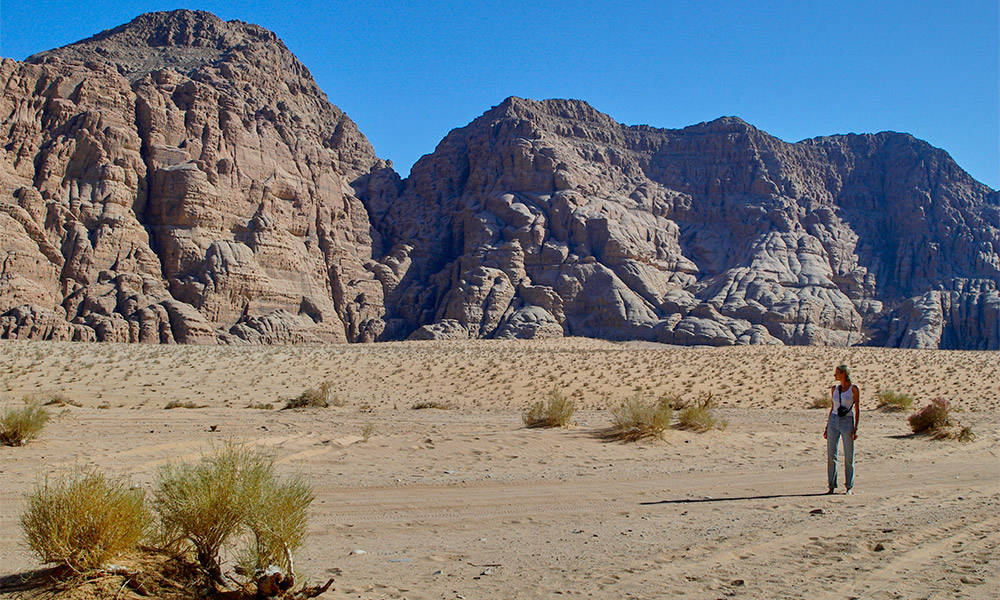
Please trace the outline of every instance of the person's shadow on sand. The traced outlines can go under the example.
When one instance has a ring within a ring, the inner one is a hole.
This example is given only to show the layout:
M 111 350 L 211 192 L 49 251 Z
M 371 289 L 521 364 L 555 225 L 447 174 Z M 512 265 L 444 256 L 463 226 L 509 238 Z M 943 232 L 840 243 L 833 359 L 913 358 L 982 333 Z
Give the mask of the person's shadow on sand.
M 784 494 L 732 497 L 710 498 L 678 499 L 641 502 L 638 504 L 643 505 L 678 504 L 711 503 L 717 502 L 740 501 L 768 499 L 808 497 L 815 497 L 829 495 L 824 492 L 816 493 Z

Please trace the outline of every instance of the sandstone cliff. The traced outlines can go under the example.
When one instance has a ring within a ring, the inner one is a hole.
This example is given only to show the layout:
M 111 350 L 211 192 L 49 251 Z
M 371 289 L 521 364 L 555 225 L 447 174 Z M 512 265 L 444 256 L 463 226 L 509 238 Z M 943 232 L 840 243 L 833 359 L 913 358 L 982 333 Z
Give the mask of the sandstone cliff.
M 269 30 L 199 12 L 152 13 L 67 47 L 0 64 L 0 137 L 0 337 L 193 343 L 363 341 L 406 338 L 590 336 L 687 344 L 779 343 L 1000 349 L 1000 196 L 962 171 L 945 152 L 904 134 L 846 135 L 786 143 L 732 117 L 677 130 L 623 126 L 581 101 L 507 99 L 464 128 L 454 130 L 402 180 L 376 153 L 349 117 L 327 101 L 306 69 Z
M 416 164 L 399 201 L 372 211 L 385 239 L 394 239 L 414 260 L 409 276 L 390 296 L 389 314 L 416 328 L 413 338 L 577 335 L 691 344 L 779 343 L 848 345 L 861 343 L 910 347 L 997 348 L 1000 344 L 1000 204 L 997 193 L 970 178 L 944 152 L 905 134 L 845 135 L 786 143 L 732 117 L 677 130 L 622 126 L 583 102 L 562 100 L 534 101 L 510 98 L 466 127 L 452 131 L 436 150 Z
M 225 22 L 207 13 L 180 11 L 142 15 L 128 24 L 67 47 L 32 56 L 24 63 L 4 59 L 0 75 L 5 84 L 0 104 L 5 151 L 0 166 L 0 257 L 0 332 L 6 336 L 130 341 L 211 343 L 236 339 L 258 342 L 375 340 L 382 332 L 384 307 L 380 285 L 369 268 L 371 241 L 367 213 L 349 183 L 382 164 L 352 121 L 328 102 L 305 68 L 269 30 L 239 22 Z

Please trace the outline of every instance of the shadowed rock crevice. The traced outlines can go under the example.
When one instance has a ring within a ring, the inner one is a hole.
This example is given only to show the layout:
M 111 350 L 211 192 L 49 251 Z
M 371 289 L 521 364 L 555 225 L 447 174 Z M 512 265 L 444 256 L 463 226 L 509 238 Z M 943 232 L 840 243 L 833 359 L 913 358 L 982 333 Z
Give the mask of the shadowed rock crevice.
M 9 337 L 163 343 L 294 343 L 446 338 L 588 336 L 685 344 L 811 344 L 1000 349 L 1000 194 L 973 180 L 943 151 L 902 133 L 827 136 L 788 144 L 733 116 L 680 129 L 624 126 L 582 101 L 508 98 L 466 126 L 453 130 L 402 180 L 345 114 L 329 102 L 306 69 L 273 33 L 254 25 L 185 10 L 147 15 L 78 43 L 0 65 L 7 86 L 0 97 L 0 130 L 5 140 L 0 161 L 0 336 Z

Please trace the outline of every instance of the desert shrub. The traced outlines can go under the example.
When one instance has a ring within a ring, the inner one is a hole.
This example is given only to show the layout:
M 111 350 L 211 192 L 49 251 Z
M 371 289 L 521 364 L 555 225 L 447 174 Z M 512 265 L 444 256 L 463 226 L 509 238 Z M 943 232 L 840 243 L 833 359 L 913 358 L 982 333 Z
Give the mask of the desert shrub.
M 574 403 L 555 386 L 548 392 L 546 401 L 538 401 L 522 414 L 524 425 L 530 428 L 539 427 L 563 427 L 569 424 L 575 409 Z
M 366 423 L 362 430 L 362 441 L 366 442 L 375 434 L 376 428 L 373 423 Z
M 909 425 L 915 434 L 927 434 L 939 437 L 947 436 L 948 428 L 952 425 L 949 402 L 941 398 L 935 398 L 927 405 L 917 412 L 911 415 L 908 419 Z
M 82 405 L 80 402 L 70 399 L 59 393 L 53 393 L 37 399 L 39 403 L 45 406 L 66 406 L 81 407 Z
M 151 522 L 151 517 L 141 489 L 131 487 L 127 481 L 109 479 L 97 472 L 86 472 L 52 483 L 47 481 L 35 489 L 28 497 L 28 507 L 21 517 L 21 523 L 28 545 L 43 561 L 63 564 L 79 572 L 91 570 L 99 567 L 109 560 L 133 550 L 146 533 Z
M 447 410 L 451 410 L 453 407 L 449 404 L 437 401 L 424 401 L 422 402 L 418 402 L 412 405 L 410 409 L 417 410 L 430 409 Z
M 682 410 L 679 415 L 677 427 L 681 429 L 687 429 L 700 432 L 704 432 L 714 428 L 723 429 L 727 426 L 726 422 L 716 418 L 713 412 L 709 407 L 700 405 L 691 405 Z
M 194 402 L 190 401 L 185 402 L 174 400 L 167 403 L 164 407 L 165 410 L 176 409 L 176 408 L 195 409 L 206 408 L 207 405 L 198 404 Z
M 888 390 L 886 391 L 881 391 L 876 394 L 877 404 L 878 408 L 891 411 L 902 411 L 911 409 L 914 403 L 914 399 L 909 395 Z
M 332 383 L 328 381 L 324 381 L 318 388 L 309 388 L 302 392 L 299 396 L 288 401 L 283 409 L 310 408 L 325 408 L 331 405 L 332 391 Z
M 274 406 L 272 403 L 255 403 L 251 402 L 247 407 L 248 409 L 261 410 L 273 410 Z
M 37 401 L 27 399 L 23 407 L 6 409 L 0 417 L 0 443 L 10 446 L 20 446 L 37 437 L 49 419 L 49 412 Z
M 272 564 L 290 570 L 291 551 L 301 545 L 306 521 L 305 511 L 313 498 L 310 488 L 297 478 L 282 480 L 276 475 L 273 459 L 258 451 L 230 443 L 195 463 L 186 463 L 165 466 L 160 473 L 153 506 L 158 516 L 161 537 L 168 547 L 189 547 L 193 549 L 201 566 L 212 581 L 223 584 L 219 554 L 229 542 L 244 541 L 246 546 L 241 553 L 241 562 L 248 573 Z
M 680 410 L 689 404 L 683 399 L 681 394 L 666 394 L 660 397 L 659 402 L 667 404 L 674 410 Z
M 828 396 L 823 395 L 815 398 L 812 400 L 809 406 L 810 409 L 828 409 L 832 407 L 832 398 Z
M 663 433 L 670 425 L 674 409 L 671 404 L 671 398 L 665 397 L 653 402 L 646 401 L 641 394 L 637 393 L 612 409 L 612 420 L 611 437 L 619 439 L 633 441 L 648 437 L 661 437 Z
M 961 428 L 956 437 L 961 442 L 971 442 L 976 439 L 976 435 L 969 426 L 966 426 Z

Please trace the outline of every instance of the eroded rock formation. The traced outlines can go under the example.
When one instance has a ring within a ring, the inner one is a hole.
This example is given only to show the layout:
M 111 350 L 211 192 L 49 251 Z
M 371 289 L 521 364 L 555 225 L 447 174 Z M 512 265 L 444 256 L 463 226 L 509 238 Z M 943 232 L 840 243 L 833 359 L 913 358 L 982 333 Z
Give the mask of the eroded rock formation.
M 577 335 L 686 344 L 872 344 L 911 347 L 1000 348 L 1000 195 L 966 175 L 943 151 L 904 134 L 844 135 L 786 143 L 732 117 L 675 130 L 623 126 L 581 101 L 507 99 L 464 128 L 454 130 L 402 180 L 374 151 L 352 121 L 325 98 L 306 69 L 270 31 L 191 10 L 152 14 L 67 47 L 0 64 L 0 137 L 0 337 L 171 343 L 268 343 Z
M 374 209 L 383 237 L 405 245 L 414 261 L 407 278 L 390 296 L 389 314 L 417 327 L 415 337 L 576 335 L 689 344 L 872 344 L 914 347 L 997 348 L 1000 269 L 1000 204 L 997 193 L 970 178 L 944 152 L 905 134 L 845 135 L 786 143 L 732 117 L 677 130 L 622 126 L 582 101 L 509 99 L 466 127 L 452 131 L 433 153 L 416 164 L 400 199 Z

